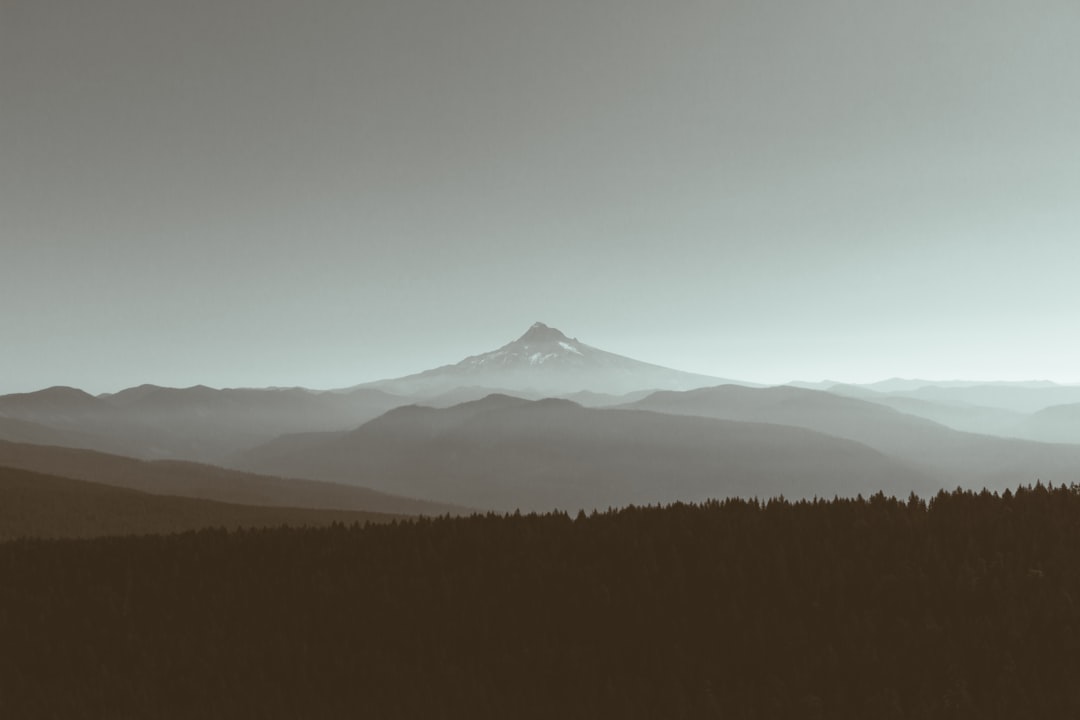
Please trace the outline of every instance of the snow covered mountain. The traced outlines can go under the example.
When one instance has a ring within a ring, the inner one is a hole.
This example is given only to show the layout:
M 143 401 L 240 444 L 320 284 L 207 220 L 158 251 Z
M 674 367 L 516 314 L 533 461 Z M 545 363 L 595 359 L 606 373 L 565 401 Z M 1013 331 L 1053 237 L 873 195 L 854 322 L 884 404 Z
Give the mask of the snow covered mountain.
M 619 394 L 646 389 L 684 390 L 733 382 L 729 380 L 684 372 L 639 361 L 595 348 L 537 321 L 519 338 L 493 351 L 468 357 L 458 363 L 399 378 L 380 381 L 366 385 L 394 393 L 426 398 L 443 394 L 461 388 L 479 388 L 509 392 L 529 397 L 564 395 L 584 391 Z

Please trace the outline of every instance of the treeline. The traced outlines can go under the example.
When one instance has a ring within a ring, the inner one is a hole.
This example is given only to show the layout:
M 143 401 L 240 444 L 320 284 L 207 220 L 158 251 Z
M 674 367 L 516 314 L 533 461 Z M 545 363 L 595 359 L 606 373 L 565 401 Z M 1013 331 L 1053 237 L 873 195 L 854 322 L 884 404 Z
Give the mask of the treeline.
M 69 541 L 21 540 L 0 545 L 0 717 L 23 718 L 577 718 L 1080 718 L 1080 490 L 1039 486 L 1001 495 L 958 491 L 902 501 L 883 497 L 807 502 L 725 500 L 697 506 L 625 509 L 575 518 L 565 514 L 490 516 L 346 527 L 241 531 Z

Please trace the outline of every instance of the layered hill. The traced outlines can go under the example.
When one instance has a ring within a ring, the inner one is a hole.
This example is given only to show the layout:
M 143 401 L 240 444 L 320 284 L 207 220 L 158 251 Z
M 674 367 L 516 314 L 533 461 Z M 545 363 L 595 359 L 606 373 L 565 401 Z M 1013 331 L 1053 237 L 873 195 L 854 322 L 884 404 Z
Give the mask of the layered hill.
M 1049 442 L 1080 444 L 1080 402 L 1062 405 L 1057 405 L 1045 408 L 1027 417 L 1020 431 L 1030 437 Z
M 482 400 L 443 409 L 414 406 L 397 408 L 349 433 L 305 437 L 302 442 L 276 442 L 250 452 L 242 461 L 243 467 L 255 471 L 356 484 L 416 497 L 486 509 L 509 510 L 587 509 L 735 496 L 831 497 L 884 490 L 891 493 L 932 492 L 939 487 L 924 474 L 859 443 L 800 428 L 617 409 L 588 409 L 567 400 L 532 401 L 494 394 Z
M 891 393 L 898 396 L 909 397 L 937 402 L 992 407 L 1024 413 L 1032 413 L 1056 405 L 1076 403 L 1080 402 L 1080 386 L 1057 385 L 1052 383 L 1041 383 L 1036 385 L 991 383 L 956 386 L 929 385 L 920 388 Z
M 1080 387 L 1040 381 L 988 383 L 960 382 L 919 384 L 925 382 L 893 380 L 869 385 L 826 383 L 820 388 L 834 394 L 855 397 L 935 421 L 955 429 L 968 432 L 1026 439 L 1055 443 L 1080 443 L 1080 427 L 1070 416 L 1070 411 L 1057 408 L 1080 405 Z
M 186 388 L 143 385 L 96 397 L 76 388 L 58 386 L 34 392 L 0 396 L 0 440 L 60 445 L 148 459 L 176 459 L 220 464 L 229 462 L 234 455 L 283 435 L 351 430 L 395 407 L 418 402 L 445 408 L 497 392 L 533 399 L 574 394 L 588 404 L 615 404 L 626 393 L 668 388 L 683 389 L 716 384 L 722 380 L 653 365 L 592 347 L 538 322 L 520 337 L 493 351 L 468 357 L 460 362 L 414 375 L 333 391 L 316 391 L 303 388 L 212 388 L 200 385 Z
M 935 401 L 871 390 L 863 386 L 844 384 L 834 384 L 826 389 L 829 393 L 856 398 L 895 409 L 901 412 L 930 420 L 954 429 L 972 433 L 1011 437 L 1027 437 L 1022 429 L 1028 417 L 1025 413 L 994 407 L 975 405 L 963 402 Z
M 151 494 L 204 499 L 243 505 L 359 511 L 411 515 L 437 515 L 464 512 L 461 508 L 404 497 L 360 487 L 279 477 L 263 476 L 195 463 L 176 461 L 145 461 L 79 449 L 0 442 L 0 466 L 87 481 Z
M 875 403 L 825 392 L 787 386 L 768 388 L 747 388 L 728 385 L 685 392 L 659 392 L 624 407 L 683 415 L 749 422 L 762 422 L 801 427 L 857 441 L 931 475 L 945 486 L 1001 489 L 1039 480 L 1066 484 L 1080 479 L 1080 446 L 1057 445 L 1010 438 L 965 433 Z
M 16 418 L 0 416 L 0 440 L 11 442 L 61 446 L 79 448 L 92 448 L 105 443 L 103 439 L 73 430 L 63 430 L 39 423 Z
M 256 507 L 189 498 L 152 495 L 134 490 L 0 466 L 0 541 L 22 538 L 83 538 L 116 535 L 134 535 L 181 532 L 205 528 L 274 527 L 283 525 L 302 526 L 328 525 L 335 522 L 346 523 L 387 522 L 399 516 L 368 512 L 271 507 Z
M 232 454 L 289 433 L 350 429 L 408 401 L 376 389 L 358 389 L 347 393 L 317 392 L 300 388 L 272 389 L 215 389 L 203 386 L 178 389 L 143 384 L 111 395 L 94 396 L 73 388 L 55 387 L 32 393 L 0 396 L 0 439 L 77 447 L 149 459 L 180 459 L 220 463 Z

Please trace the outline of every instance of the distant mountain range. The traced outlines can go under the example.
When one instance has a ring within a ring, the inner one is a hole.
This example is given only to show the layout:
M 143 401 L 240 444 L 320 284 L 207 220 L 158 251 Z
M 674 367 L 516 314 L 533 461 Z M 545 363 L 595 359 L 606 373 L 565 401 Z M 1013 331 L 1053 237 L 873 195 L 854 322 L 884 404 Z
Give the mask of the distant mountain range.
M 1023 383 L 930 382 L 896 379 L 865 385 L 825 382 L 767 388 L 682 372 L 597 349 L 540 322 L 500 348 L 417 374 L 337 390 L 172 388 L 144 385 L 97 397 L 68 386 L 0 397 L 0 466 L 151 493 L 246 505 L 420 514 L 496 509 L 577 509 L 731 496 L 827 497 L 884 491 L 903 495 L 959 486 L 1001 489 L 1039 480 L 1056 483 L 1080 481 L 1080 388 L 1038 381 Z
M 239 468 L 364 486 L 477 507 L 504 509 L 596 508 L 619 504 L 665 502 L 735 495 L 784 495 L 791 498 L 867 493 L 925 493 L 956 486 L 1001 489 L 1038 481 L 1067 484 L 1080 476 L 1080 445 L 1057 445 L 967 433 L 869 401 L 794 387 L 752 388 L 729 385 L 685 391 L 659 391 L 617 408 L 589 409 L 566 400 L 533 401 L 497 395 L 443 409 L 414 406 L 399 408 L 351 432 L 284 437 L 236 458 Z
M 900 494 L 934 492 L 942 486 L 929 476 L 862 444 L 801 428 L 622 409 L 589 409 L 560 398 L 534 401 L 493 394 L 485 399 L 442 409 L 411 406 L 396 409 L 348 434 L 307 435 L 302 442 L 283 447 L 281 441 L 251 451 L 239 464 L 246 469 L 355 484 L 443 502 L 499 510 L 598 509 L 629 504 L 668 503 L 731 496 L 785 496 L 795 498 L 854 494 L 879 490 Z
M 947 487 L 961 486 L 999 489 L 1040 480 L 1059 484 L 1073 482 L 1080 478 L 1080 444 L 1056 445 L 1009 437 L 999 437 L 958 431 L 945 425 L 874 402 L 825 392 L 784 386 L 758 389 L 733 386 L 722 386 L 685 392 L 658 392 L 626 407 L 678 414 L 802 427 L 855 441 L 886 454 L 910 467 L 926 473 Z
M 0 439 L 83 448 L 150 459 L 180 459 L 221 464 L 239 452 L 287 434 L 353 429 L 395 407 L 418 402 L 445 407 L 501 392 L 529 398 L 583 394 L 598 405 L 625 402 L 624 393 L 660 389 L 685 389 L 721 383 L 722 379 L 685 373 L 598 350 L 538 322 L 521 337 L 492 352 L 466 358 L 460 363 L 397 379 L 385 380 L 336 391 L 316 391 L 303 388 L 215 389 L 200 385 L 183 389 L 143 385 L 96 397 L 76 388 L 58 386 L 34 392 L 0 396 Z
M 953 389 L 957 388 L 986 387 L 1007 387 L 1032 389 L 1043 388 L 1067 387 L 1051 381 L 1041 380 L 1017 381 L 980 381 L 958 380 L 937 381 L 913 378 L 890 378 L 885 380 L 869 383 L 853 385 L 868 390 L 881 393 L 898 393 L 914 391 L 929 387 Z M 832 380 L 825 380 L 817 382 L 809 382 L 797 381 L 788 384 L 795 386 L 811 389 L 828 390 L 837 385 L 850 384 Z
M 302 388 L 276 389 L 214 389 L 200 385 L 183 389 L 143 385 L 109 395 L 93 396 L 75 388 L 55 387 L 31 393 L 0 396 L 0 439 L 84 448 L 148 459 L 180 459 L 220 463 L 236 452 L 288 433 L 333 430 L 355 427 L 409 401 L 374 389 L 359 389 L 344 393 L 310 391 Z
M 1050 442 L 1080 442 L 1080 424 L 1073 420 L 1080 411 L 1080 386 L 1057 384 L 1045 381 L 987 383 L 956 381 L 933 383 L 928 381 L 896 379 L 863 385 L 830 382 L 816 383 L 795 383 L 798 387 L 819 389 L 835 394 L 858 398 L 883 405 L 964 431 Z

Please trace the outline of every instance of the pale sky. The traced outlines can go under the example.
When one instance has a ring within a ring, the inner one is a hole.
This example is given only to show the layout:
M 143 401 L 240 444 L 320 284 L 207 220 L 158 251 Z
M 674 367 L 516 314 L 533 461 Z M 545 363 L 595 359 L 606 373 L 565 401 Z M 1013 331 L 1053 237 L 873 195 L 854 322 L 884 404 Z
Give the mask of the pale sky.
M 511 341 L 539 319 L 602 349 L 681 369 L 760 382 L 830 379 L 866 382 L 889 377 L 1080 380 L 1080 4 L 1075 0 L 727 1 L 536 0 L 0 0 L 0 393 L 64 384 L 102 393 L 145 382 L 169 385 L 340 387 L 448 363 Z

